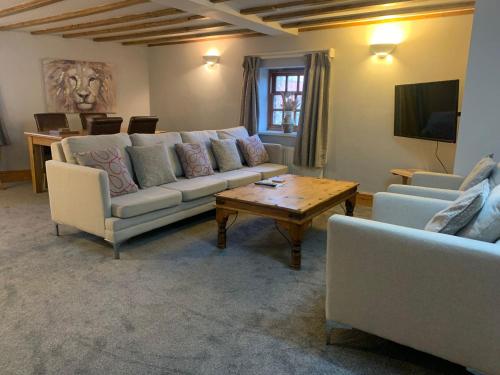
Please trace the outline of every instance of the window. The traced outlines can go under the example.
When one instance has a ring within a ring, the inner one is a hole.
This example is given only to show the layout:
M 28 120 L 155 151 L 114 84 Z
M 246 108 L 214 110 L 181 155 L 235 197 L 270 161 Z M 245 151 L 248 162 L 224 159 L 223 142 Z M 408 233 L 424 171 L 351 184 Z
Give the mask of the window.
M 268 103 L 267 130 L 283 130 L 282 125 L 287 114 L 291 115 L 294 125 L 293 130 L 296 131 L 299 120 L 301 108 L 304 77 L 304 69 L 282 69 L 278 70 L 269 70 L 269 88 Z M 295 101 L 296 105 L 292 110 L 285 109 L 285 99 L 291 99 Z

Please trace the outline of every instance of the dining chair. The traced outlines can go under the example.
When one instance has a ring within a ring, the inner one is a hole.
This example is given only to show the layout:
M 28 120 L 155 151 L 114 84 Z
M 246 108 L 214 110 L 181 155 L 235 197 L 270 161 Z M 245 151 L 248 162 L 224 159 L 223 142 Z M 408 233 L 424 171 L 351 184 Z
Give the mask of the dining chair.
M 38 113 L 33 115 L 34 116 L 38 131 L 42 131 L 57 130 L 61 128 L 69 128 L 69 124 L 66 115 L 63 113 Z
M 88 126 L 87 133 L 88 135 L 92 135 L 113 134 L 120 133 L 123 120 L 121 117 L 107 117 L 105 118 L 96 118 L 92 119 Z
M 94 113 L 88 112 L 84 112 L 86 113 L 81 113 L 79 114 L 82 125 L 82 130 L 87 130 L 91 120 L 95 118 L 107 118 L 107 114 L 106 113 L 102 113 L 92 112 Z
M 155 134 L 157 124 L 159 120 L 158 117 L 150 116 L 134 116 L 130 118 L 128 129 L 126 133 L 131 134 L 137 133 L 148 134 Z

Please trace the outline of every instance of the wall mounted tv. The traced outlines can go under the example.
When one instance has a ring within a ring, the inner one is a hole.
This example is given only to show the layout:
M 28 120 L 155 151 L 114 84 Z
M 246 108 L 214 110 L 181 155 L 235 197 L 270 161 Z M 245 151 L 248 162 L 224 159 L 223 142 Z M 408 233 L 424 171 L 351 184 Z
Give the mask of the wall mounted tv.
M 445 142 L 455 143 L 456 141 L 458 116 L 459 80 L 446 81 L 423 83 L 399 85 L 395 87 L 395 112 L 394 135 L 397 136 L 422 139 Z

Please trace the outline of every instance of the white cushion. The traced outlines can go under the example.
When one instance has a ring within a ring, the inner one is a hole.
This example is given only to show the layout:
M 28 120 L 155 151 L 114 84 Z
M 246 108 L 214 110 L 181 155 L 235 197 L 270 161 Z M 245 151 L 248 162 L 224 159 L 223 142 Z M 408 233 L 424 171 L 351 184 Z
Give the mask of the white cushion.
M 496 242 L 500 237 L 500 186 L 496 186 L 491 192 L 483 207 L 477 216 L 464 228 L 458 233 L 459 236 L 488 242 Z
M 158 187 L 151 187 L 151 188 L 140 190 L 138 192 L 115 197 L 111 199 L 111 208 L 113 216 L 121 218 L 128 218 L 144 214 L 150 212 L 175 206 L 180 204 L 182 200 L 182 194 L 177 191 L 163 189 Z
M 74 154 L 79 153 L 93 151 L 98 151 L 115 147 L 119 149 L 129 172 L 132 177 L 134 175 L 130 158 L 125 148 L 132 145 L 129 135 L 124 133 L 116 133 L 118 134 L 104 135 L 95 135 L 70 137 L 64 138 L 61 142 L 64 151 L 64 155 L 68 163 L 77 164 Z
M 441 233 L 454 235 L 468 224 L 472 219 L 482 208 L 490 192 L 489 182 L 487 179 L 466 191 L 462 194 L 446 208 L 440 211 L 434 215 L 425 227 L 425 230 Z
M 211 147 L 211 139 L 219 139 L 216 130 L 202 130 L 204 131 L 199 131 L 181 132 L 182 141 L 185 143 L 201 143 L 206 147 L 213 170 L 218 168 L 217 163 Z
M 230 171 L 239 169 L 243 167 L 239 153 L 238 147 L 235 139 L 228 139 L 220 140 L 212 139 L 211 142 L 213 151 L 218 163 L 219 169 L 222 172 Z
M 245 167 L 240 170 L 256 172 L 261 174 L 262 179 L 267 179 L 276 176 L 288 173 L 288 167 L 285 165 L 269 163 L 265 163 L 254 167 Z
M 180 133 L 176 132 L 165 132 L 167 133 L 149 134 L 135 134 L 129 135 L 133 146 L 148 146 L 160 143 L 164 144 L 167 148 L 170 161 L 174 170 L 175 175 L 178 177 L 183 175 L 183 170 L 179 159 L 177 154 L 175 150 L 175 144 L 182 143 L 182 139 Z
M 476 164 L 472 170 L 466 177 L 460 186 L 459 190 L 463 191 L 467 190 L 476 185 L 485 179 L 489 178 L 492 172 L 496 165 L 491 155 L 490 155 L 483 158 Z
M 230 189 L 250 184 L 261 180 L 261 174 L 256 172 L 245 171 L 240 169 L 241 170 L 236 170 L 224 172 L 216 172 L 214 176 L 221 179 L 225 180 L 227 183 L 227 187 Z
M 226 181 L 212 176 L 206 176 L 189 179 L 182 178 L 175 182 L 159 186 L 162 188 L 182 192 L 182 201 L 189 201 L 203 197 L 209 196 L 227 189 L 227 185 Z

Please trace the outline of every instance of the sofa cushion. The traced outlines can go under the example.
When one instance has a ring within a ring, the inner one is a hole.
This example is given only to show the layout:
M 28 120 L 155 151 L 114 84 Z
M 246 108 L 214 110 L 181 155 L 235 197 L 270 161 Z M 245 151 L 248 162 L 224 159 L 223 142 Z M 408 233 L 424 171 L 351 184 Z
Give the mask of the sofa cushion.
M 178 155 L 182 165 L 184 172 L 186 178 L 193 178 L 211 175 L 214 174 L 206 149 L 203 144 L 197 143 L 180 143 L 175 146 Z
M 244 156 L 245 160 L 250 167 L 259 165 L 264 163 L 269 162 L 269 156 L 266 149 L 263 144 L 258 135 L 256 135 L 246 138 L 238 139 L 238 144 Z
M 140 187 L 144 189 L 150 187 L 176 181 L 176 177 L 169 159 L 167 148 L 164 144 L 157 144 L 149 146 L 136 146 L 126 147 L 131 157 L 134 168 L 135 174 L 139 183 Z
M 129 135 L 122 133 L 117 133 L 119 134 L 82 136 L 69 137 L 65 138 L 61 141 L 67 163 L 78 164 L 74 156 L 75 153 L 104 150 L 109 148 L 116 147 L 119 149 L 129 172 L 133 177 L 133 171 L 131 161 L 126 151 L 126 147 L 132 145 Z
M 219 139 L 216 130 L 205 130 L 203 131 L 199 131 L 181 132 L 182 141 L 185 143 L 201 143 L 206 147 L 209 158 L 213 169 L 217 169 L 218 168 L 216 160 L 211 147 L 211 139 Z
M 162 188 L 178 191 L 182 193 L 182 201 L 189 201 L 203 197 L 209 196 L 227 189 L 227 185 L 226 181 L 212 176 L 206 176 L 190 179 L 182 178 L 175 182 L 159 186 Z
M 133 146 L 144 146 L 153 145 L 159 143 L 164 144 L 167 148 L 169 157 L 176 176 L 178 177 L 183 175 L 183 172 L 181 164 L 175 150 L 175 144 L 182 143 L 182 139 L 180 133 L 176 132 L 165 132 L 167 133 L 149 134 L 135 134 L 129 135 Z
M 227 187 L 230 189 L 250 184 L 261 180 L 261 173 L 253 172 L 248 171 L 240 169 L 241 170 L 235 170 L 224 172 L 216 172 L 214 176 L 227 182 Z
M 243 167 L 236 142 L 236 139 L 228 139 L 220 140 L 212 139 L 211 142 L 213 151 L 218 163 L 219 169 L 222 172 L 230 171 L 239 169 Z
M 262 179 L 267 179 L 276 176 L 288 173 L 288 167 L 285 165 L 269 163 L 265 163 L 254 167 L 245 167 L 240 170 L 247 171 L 256 172 L 261 174 Z
M 151 188 L 140 190 L 138 192 L 117 197 L 111 198 L 111 204 L 112 216 L 120 218 L 128 218 L 140 215 L 154 211 L 175 206 L 180 204 L 182 200 L 182 194 L 178 191 L 163 189 L 159 187 L 151 187 Z
M 459 188 L 460 191 L 465 191 L 476 185 L 485 179 L 489 178 L 493 171 L 496 165 L 495 161 L 493 159 L 493 155 L 489 155 L 482 158 L 474 167 L 471 171 L 466 177 Z
M 220 139 L 238 139 L 247 138 L 250 136 L 246 128 L 242 126 L 237 126 L 239 127 L 227 128 L 229 129 L 216 130 L 217 134 Z
M 500 185 L 500 163 L 497 163 L 491 174 L 489 179 L 490 183 L 490 188 L 492 189 L 497 186 Z

